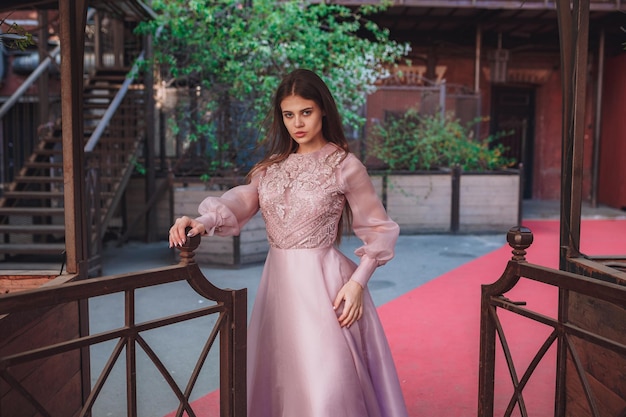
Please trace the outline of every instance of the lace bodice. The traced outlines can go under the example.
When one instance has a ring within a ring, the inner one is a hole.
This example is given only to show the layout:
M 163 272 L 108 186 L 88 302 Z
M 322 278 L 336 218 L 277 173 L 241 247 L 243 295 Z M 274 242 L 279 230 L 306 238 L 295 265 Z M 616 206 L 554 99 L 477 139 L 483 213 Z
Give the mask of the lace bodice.
M 352 230 L 364 243 L 353 252 L 361 259 L 352 279 L 365 286 L 376 267 L 383 265 L 392 258 L 399 231 L 398 225 L 389 218 L 375 191 L 364 165 L 351 153 L 347 154 L 334 144 L 328 143 L 321 150 L 304 155 L 294 154 L 281 162 L 270 165 L 264 172 L 256 174 L 249 183 L 232 188 L 219 197 L 208 197 L 200 204 L 198 221 L 203 222 L 208 235 L 230 236 L 238 235 L 241 229 L 260 209 L 265 220 L 269 242 L 272 247 L 282 249 L 322 248 L 332 245 L 335 240 L 339 221 L 345 202 L 349 203 L 352 213 Z
M 340 188 L 337 173 L 337 167 L 346 156 L 345 152 L 331 145 L 309 154 L 292 154 L 285 160 L 270 166 L 259 181 L 259 205 L 266 224 L 269 245 L 283 249 L 294 249 L 324 247 L 332 245 L 336 238 L 338 224 L 345 202 L 345 197 Z

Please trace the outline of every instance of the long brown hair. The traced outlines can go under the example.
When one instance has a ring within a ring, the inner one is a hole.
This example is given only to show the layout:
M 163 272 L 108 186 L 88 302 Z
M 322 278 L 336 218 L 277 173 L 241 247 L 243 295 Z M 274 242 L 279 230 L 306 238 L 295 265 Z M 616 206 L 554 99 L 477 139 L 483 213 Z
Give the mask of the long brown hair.
M 282 80 L 275 93 L 266 136 L 262 143 L 265 148 L 265 156 L 250 170 L 249 177 L 273 164 L 284 160 L 291 154 L 297 151 L 298 145 L 291 137 L 283 121 L 281 104 L 284 99 L 294 95 L 313 101 L 317 104 L 324 115 L 322 119 L 322 134 L 325 140 L 337 145 L 348 154 L 349 146 L 345 136 L 341 119 L 336 103 L 330 91 L 325 83 L 315 72 L 305 69 L 297 69 L 285 76 Z M 343 226 L 351 227 L 352 219 L 352 214 L 347 201 L 341 221 L 340 220 L 336 242 L 340 243 Z

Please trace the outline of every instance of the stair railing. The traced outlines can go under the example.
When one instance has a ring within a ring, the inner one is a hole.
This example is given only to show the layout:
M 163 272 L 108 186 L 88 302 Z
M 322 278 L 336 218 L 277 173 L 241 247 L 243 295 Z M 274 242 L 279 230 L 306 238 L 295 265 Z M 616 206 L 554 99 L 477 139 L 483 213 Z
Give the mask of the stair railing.
M 126 97 L 127 96 L 145 58 L 145 49 L 140 52 L 135 61 L 132 68 L 126 77 L 120 88 L 99 121 L 84 147 L 86 161 L 94 159 L 90 157 L 93 153 L 116 114 L 123 104 Z M 103 238 L 109 223 L 112 219 L 114 210 L 120 202 L 123 191 L 130 178 L 133 171 L 132 161 L 137 159 L 141 150 L 141 146 L 136 146 L 130 155 L 126 153 L 127 163 L 126 168 L 119 174 L 119 182 L 112 197 L 107 203 L 102 212 L 103 216 L 100 223 L 99 231 L 97 235 L 99 239 Z M 156 32 L 156 38 L 161 32 L 163 27 L 159 27 Z M 93 167 L 93 162 L 88 162 L 88 166 Z M 130 148 L 125 151 L 131 152 Z M 136 141 L 141 138 L 135 138 Z M 97 245 L 96 241 L 93 245 Z
M 95 148 L 114 115 L 118 109 L 131 86 L 139 69 L 140 64 L 145 60 L 145 50 L 142 50 L 135 62 L 129 74 L 126 78 L 124 82 L 102 117 L 96 128 L 91 135 L 84 148 L 85 153 L 92 152 Z M 155 38 L 161 33 L 163 27 L 159 27 L 156 32 Z
M 98 253 L 99 241 L 103 238 L 114 215 L 115 208 L 119 205 L 126 185 L 130 179 L 134 168 L 133 161 L 137 160 L 142 149 L 140 145 L 145 135 L 143 124 L 140 120 L 138 102 L 132 98 L 128 92 L 139 93 L 131 89 L 139 64 L 143 58 L 143 52 L 130 72 L 127 76 L 93 132 L 84 148 L 85 152 L 85 162 L 88 170 L 96 170 L 98 178 L 105 181 L 100 183 L 99 191 L 93 190 L 93 182 L 86 182 L 87 194 L 96 196 L 90 200 L 90 204 L 97 204 L 100 216 L 92 220 L 90 228 L 90 258 L 97 259 Z M 95 212 L 97 207 L 88 207 L 89 212 Z
M 108 125 L 110 124 L 111 120 L 117 111 L 135 79 L 135 74 L 138 74 L 139 64 L 144 61 L 145 51 L 142 51 L 137 58 L 135 63 L 122 85 L 111 102 L 109 106 L 85 145 L 84 150 L 86 154 L 93 151 L 98 143 Z

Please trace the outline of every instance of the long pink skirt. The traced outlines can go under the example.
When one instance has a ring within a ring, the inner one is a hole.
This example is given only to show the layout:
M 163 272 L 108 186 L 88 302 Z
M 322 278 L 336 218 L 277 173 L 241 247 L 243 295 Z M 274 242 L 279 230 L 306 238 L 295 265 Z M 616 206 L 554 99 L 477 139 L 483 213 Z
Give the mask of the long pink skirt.
M 251 317 L 248 333 L 248 417 L 406 417 L 407 413 L 395 367 L 385 335 L 369 292 L 364 290 L 364 316 L 349 328 L 340 328 L 337 318 L 341 311 L 334 311 L 332 305 L 335 297 L 342 286 L 350 277 L 357 266 L 334 247 L 311 249 L 270 249 L 260 283 Z

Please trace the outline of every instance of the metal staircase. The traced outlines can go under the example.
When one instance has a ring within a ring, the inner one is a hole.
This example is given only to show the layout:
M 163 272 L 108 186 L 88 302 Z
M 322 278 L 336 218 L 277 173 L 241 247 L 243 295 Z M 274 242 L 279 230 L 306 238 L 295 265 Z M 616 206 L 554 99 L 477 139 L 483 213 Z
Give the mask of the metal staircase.
M 144 102 L 143 85 L 126 78 L 129 70 L 101 69 L 84 82 L 83 105 L 85 147 L 86 190 L 89 200 L 88 222 L 90 229 L 90 258 L 98 258 L 100 242 L 113 216 L 131 174 L 145 134 Z M 0 259 L 35 262 L 46 259 L 56 262 L 63 261 L 65 227 L 64 223 L 63 164 L 61 126 L 53 126 L 42 130 L 39 144 L 0 199 Z

